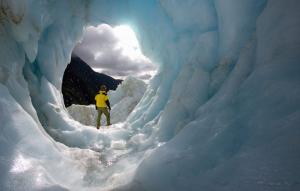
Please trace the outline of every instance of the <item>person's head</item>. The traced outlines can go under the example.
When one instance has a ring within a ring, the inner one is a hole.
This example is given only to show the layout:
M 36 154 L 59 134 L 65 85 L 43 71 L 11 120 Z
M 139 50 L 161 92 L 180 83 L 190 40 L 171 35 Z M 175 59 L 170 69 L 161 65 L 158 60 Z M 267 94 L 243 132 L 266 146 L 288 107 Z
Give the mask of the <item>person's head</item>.
M 106 91 L 107 89 L 106 85 L 101 85 L 100 87 L 100 91 Z

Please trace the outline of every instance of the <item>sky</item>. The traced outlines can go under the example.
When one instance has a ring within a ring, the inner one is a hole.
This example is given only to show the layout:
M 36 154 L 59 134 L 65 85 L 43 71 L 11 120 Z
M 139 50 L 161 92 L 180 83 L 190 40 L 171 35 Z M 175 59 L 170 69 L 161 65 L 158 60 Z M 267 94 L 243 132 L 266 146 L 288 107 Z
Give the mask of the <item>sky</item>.
M 157 67 L 151 60 L 142 54 L 138 41 L 133 31 L 129 26 L 123 25 L 112 27 L 106 24 L 102 24 L 96 27 L 91 26 L 86 28 L 83 38 L 76 46 L 73 53 L 80 57 L 96 71 L 102 73 L 112 76 L 112 77 L 124 79 L 126 76 L 130 75 L 139 78 L 143 80 L 148 80 L 155 74 Z

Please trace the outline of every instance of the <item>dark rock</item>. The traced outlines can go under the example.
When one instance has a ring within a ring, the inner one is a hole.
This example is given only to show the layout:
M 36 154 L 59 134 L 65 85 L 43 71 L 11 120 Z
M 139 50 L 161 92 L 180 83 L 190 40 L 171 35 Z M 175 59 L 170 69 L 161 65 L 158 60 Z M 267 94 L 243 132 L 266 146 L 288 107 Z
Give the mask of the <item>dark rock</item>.
M 62 85 L 62 92 L 64 100 L 65 107 L 71 106 L 73 104 L 86 105 L 95 104 L 94 98 L 96 94 L 99 90 L 100 86 L 104 84 L 108 87 L 108 90 L 116 90 L 117 86 L 123 81 L 121 80 L 115 79 L 107 75 L 93 71 L 91 67 L 78 57 L 72 57 L 71 62 L 68 64 L 64 73 Z

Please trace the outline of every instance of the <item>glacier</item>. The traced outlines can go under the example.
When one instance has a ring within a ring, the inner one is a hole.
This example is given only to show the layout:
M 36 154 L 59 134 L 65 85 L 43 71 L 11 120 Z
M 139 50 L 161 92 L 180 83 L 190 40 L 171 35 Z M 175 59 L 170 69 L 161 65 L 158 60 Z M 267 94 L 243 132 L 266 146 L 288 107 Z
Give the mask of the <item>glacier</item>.
M 300 132 L 299 128 L 300 120 L 300 37 L 300 2 L 296 0 L 161 0 L 21 0 L 0 0 L 0 121 L 1 125 L 0 142 L 0 190 L 206 190 L 263 190 L 285 190 L 300 190 Z M 142 98 L 126 119 L 100 131 L 74 120 L 64 106 L 61 91 L 62 77 L 74 47 L 81 40 L 85 27 L 98 25 L 103 23 L 114 26 L 124 24 L 131 26 L 137 35 L 143 52 L 159 66 L 159 71 L 149 83 Z

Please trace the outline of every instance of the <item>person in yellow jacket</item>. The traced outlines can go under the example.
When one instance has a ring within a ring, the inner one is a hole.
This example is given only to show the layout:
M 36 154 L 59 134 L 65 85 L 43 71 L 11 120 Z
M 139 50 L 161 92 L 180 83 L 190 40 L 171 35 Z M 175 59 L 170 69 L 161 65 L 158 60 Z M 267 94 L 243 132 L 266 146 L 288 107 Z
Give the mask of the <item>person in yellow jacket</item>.
M 109 112 L 111 109 L 108 95 L 107 94 L 107 87 L 104 85 L 102 85 L 101 84 L 99 93 L 95 96 L 96 105 L 96 109 L 98 110 L 97 124 L 97 128 L 98 130 L 101 125 L 101 123 L 100 122 L 102 113 L 106 116 L 107 124 L 107 126 L 111 125 L 110 120 L 110 112 Z

